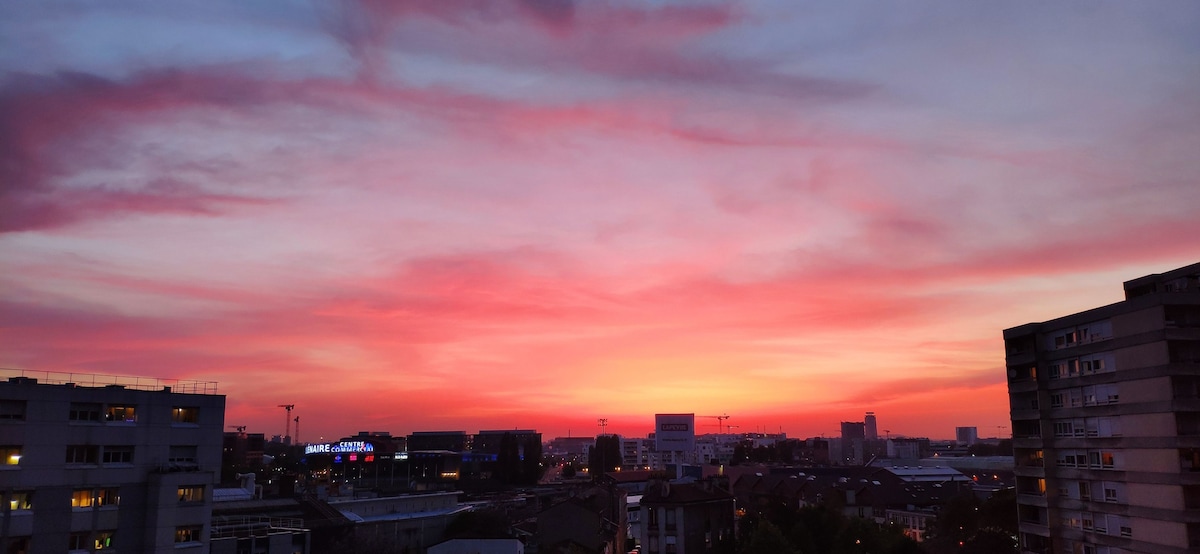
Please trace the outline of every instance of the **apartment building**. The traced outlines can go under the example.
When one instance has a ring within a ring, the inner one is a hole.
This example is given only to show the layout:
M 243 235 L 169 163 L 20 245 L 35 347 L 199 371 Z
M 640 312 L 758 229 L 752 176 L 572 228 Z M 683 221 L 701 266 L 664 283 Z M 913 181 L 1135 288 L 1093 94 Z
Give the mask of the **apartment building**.
M 652 482 L 641 497 L 639 518 L 642 524 L 643 546 L 646 554 L 700 554 L 718 552 L 728 548 L 734 536 L 735 520 L 735 498 L 729 491 L 728 479 L 720 476 L 693 483 L 681 483 L 675 484 L 665 481 Z
M 213 488 L 220 473 L 225 398 L 215 394 L 216 383 L 41 372 L 7 371 L 8 380 L 0 382 L 0 495 L 0 551 L 29 553 L 100 552 L 208 552 Z
M 1004 334 L 1016 468 L 1021 548 L 1027 553 L 1117 554 L 1132 553 L 1181 554 L 1200 550 L 1200 263 L 1126 282 L 1124 301 L 1047 321 L 1005 329 Z

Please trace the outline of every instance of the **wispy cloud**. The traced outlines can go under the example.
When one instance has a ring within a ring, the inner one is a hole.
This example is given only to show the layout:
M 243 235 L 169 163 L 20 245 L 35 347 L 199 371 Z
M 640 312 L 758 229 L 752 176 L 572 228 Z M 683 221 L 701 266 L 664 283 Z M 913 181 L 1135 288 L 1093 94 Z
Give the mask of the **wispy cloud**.
M 158 4 L 135 10 L 97 4 L 64 19 L 52 6 L 0 6 L 0 38 L 0 64 L 21 68 L 0 77 L 0 366 L 219 379 L 229 397 L 229 421 L 265 427 L 277 423 L 276 403 L 341 406 L 344 417 L 305 422 L 314 435 L 341 436 L 360 422 L 391 429 L 531 426 L 587 432 L 592 411 L 638 429 L 652 411 L 735 412 L 745 426 L 785 424 L 794 433 L 819 432 L 876 405 L 909 434 L 945 434 L 955 413 L 995 426 L 1006 417 L 998 335 L 1002 327 L 1060 315 L 1119 299 L 1120 280 L 1194 261 L 1200 141 L 1195 43 L 1184 24 L 1196 8 L 1099 7 L 1084 26 L 1059 8 L 959 8 L 901 13 L 877 7 L 546 0 L 387 2 L 346 1 L 282 14 L 245 6 L 204 11 Z

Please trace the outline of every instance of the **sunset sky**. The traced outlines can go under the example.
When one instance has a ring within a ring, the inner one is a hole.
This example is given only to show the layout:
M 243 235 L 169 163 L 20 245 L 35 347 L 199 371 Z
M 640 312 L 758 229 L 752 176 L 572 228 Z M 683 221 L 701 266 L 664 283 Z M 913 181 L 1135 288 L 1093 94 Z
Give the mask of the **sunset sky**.
M 1190 1 L 1021 3 L 749 2 L 736 3 L 513 0 L 364 1 L 360 2 L 6 2 L 0 5 L 0 367 L 216 381 L 227 398 L 226 422 L 270 435 L 283 433 L 283 403 L 295 404 L 303 441 L 370 431 L 536 428 L 549 436 L 596 434 L 598 418 L 608 418 L 607 431 L 644 436 L 657 412 L 728 413 L 735 430 L 837 435 L 839 423 L 876 411 L 881 432 L 951 438 L 955 425 L 978 425 L 981 437 L 1009 433 L 1001 329 L 1120 301 L 1122 281 L 1200 261 L 1200 3 Z M 716 419 L 698 419 L 699 432 L 716 432 Z

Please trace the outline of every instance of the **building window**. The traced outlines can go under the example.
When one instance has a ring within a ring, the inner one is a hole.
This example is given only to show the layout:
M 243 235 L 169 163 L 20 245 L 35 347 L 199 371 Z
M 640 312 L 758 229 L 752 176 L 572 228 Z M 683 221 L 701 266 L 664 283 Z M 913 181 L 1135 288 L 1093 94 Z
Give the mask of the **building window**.
M 103 453 L 102 460 L 103 464 L 129 464 L 133 463 L 134 446 L 105 446 Z
M 4 465 L 13 466 L 18 465 L 21 459 L 21 446 L 0 446 L 0 465 Z
M 1110 502 L 1115 503 L 1120 501 L 1120 496 L 1119 487 L 1122 486 L 1118 483 L 1105 481 L 1103 484 L 1104 498 L 1105 502 Z
M 191 485 L 189 486 L 182 486 L 178 488 L 179 502 L 200 502 L 204 501 L 205 495 L 205 485 Z
M 30 537 L 10 537 L 9 539 L 8 554 L 24 554 L 29 553 Z
M 14 491 L 10 498 L 10 509 L 14 511 L 19 510 L 32 510 L 32 491 Z
M 131 405 L 109 405 L 105 413 L 105 420 L 109 422 L 125 422 L 129 423 L 136 422 L 136 407 Z
M 100 422 L 101 405 L 98 403 L 71 403 L 70 407 L 69 416 L 69 421 L 96 422 Z
M 78 532 L 69 534 L 68 545 L 68 550 L 75 551 L 86 551 L 90 550 L 90 546 L 89 541 L 90 537 L 88 532 Z
M 197 447 L 193 445 L 179 445 L 175 446 L 171 446 L 169 452 L 169 457 L 168 461 L 171 463 L 196 463 L 197 453 Z
M 1078 483 L 1079 498 L 1083 500 L 1090 500 L 1091 496 L 1090 491 L 1090 482 L 1084 481 Z
M 78 489 L 73 492 L 72 497 L 72 508 L 87 508 L 92 506 L 94 502 L 94 497 L 92 489 Z
M 201 542 L 202 525 L 192 525 L 190 526 L 181 526 L 176 528 L 175 541 L 177 544 L 182 543 Z
M 115 487 L 95 489 L 95 496 L 94 496 L 96 505 L 100 507 L 111 506 L 118 506 L 120 500 L 118 488 Z
M 85 445 L 69 445 L 66 449 L 66 456 L 65 460 L 67 464 L 97 464 L 99 457 L 99 449 L 97 446 Z
M 120 501 L 119 489 L 115 487 L 92 489 L 78 489 L 73 492 L 71 504 L 73 508 L 84 508 L 114 506 L 118 506 Z
M 115 540 L 114 542 L 115 531 L 109 530 L 98 531 L 93 535 L 87 532 L 80 532 L 69 534 L 68 549 L 71 551 L 81 551 L 106 550 L 115 549 Z
M 0 420 L 19 421 L 25 420 L 26 414 L 26 401 L 22 400 L 12 400 L 4 399 L 0 401 Z
M 199 408 L 195 407 L 174 407 L 172 410 L 172 423 L 190 424 L 194 424 L 198 423 L 198 412 Z
M 108 530 L 110 531 L 100 531 L 96 532 L 94 540 L 94 550 L 105 550 L 114 548 L 114 539 L 115 531 Z

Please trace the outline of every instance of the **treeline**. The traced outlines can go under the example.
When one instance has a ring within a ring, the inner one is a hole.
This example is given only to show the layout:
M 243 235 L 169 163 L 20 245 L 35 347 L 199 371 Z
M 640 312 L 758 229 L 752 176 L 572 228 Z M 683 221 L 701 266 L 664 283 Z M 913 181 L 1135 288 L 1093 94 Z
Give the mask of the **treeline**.
M 542 463 L 542 445 L 536 436 L 520 439 L 506 432 L 501 438 L 496 462 L 492 474 L 493 479 L 505 484 L 518 485 L 529 485 L 536 484 L 545 471 Z
M 868 519 L 846 516 L 836 508 L 826 505 L 817 505 L 791 510 L 781 506 L 767 514 L 748 514 L 740 523 L 737 554 L 860 554 L 866 552 L 885 554 L 920 554 L 924 552 L 918 543 L 905 535 L 898 526 L 880 526 Z
M 923 542 L 919 543 L 904 535 L 901 527 L 891 524 L 878 525 L 871 519 L 845 516 L 836 502 L 794 509 L 778 504 L 758 513 L 747 514 L 740 523 L 736 554 L 861 554 L 866 552 L 886 554 L 1016 554 L 1018 550 L 1016 540 L 1017 532 L 1016 501 L 1014 489 L 995 492 L 986 502 L 969 492 L 952 498 L 942 505 Z

